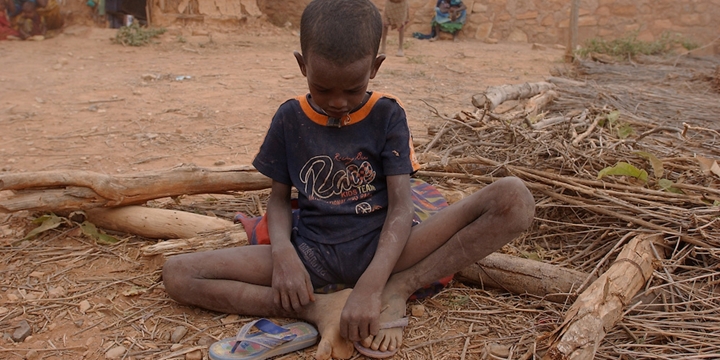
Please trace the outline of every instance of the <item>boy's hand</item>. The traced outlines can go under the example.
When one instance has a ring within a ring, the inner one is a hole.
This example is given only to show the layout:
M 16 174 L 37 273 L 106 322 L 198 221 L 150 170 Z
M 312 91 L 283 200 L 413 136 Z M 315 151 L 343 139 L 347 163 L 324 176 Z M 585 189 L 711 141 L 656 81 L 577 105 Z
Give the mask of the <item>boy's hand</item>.
M 273 264 L 272 287 L 274 291 L 274 301 L 276 305 L 281 306 L 285 310 L 299 312 L 306 305 L 314 300 L 313 287 L 308 273 L 304 266 L 295 252 L 294 248 L 291 247 L 286 249 L 273 253 Z
M 370 335 L 377 335 L 379 331 L 379 318 L 381 310 L 381 292 L 369 291 L 364 291 L 356 287 L 350 294 L 342 311 L 340 323 L 340 332 L 342 337 L 351 341 L 362 341 Z

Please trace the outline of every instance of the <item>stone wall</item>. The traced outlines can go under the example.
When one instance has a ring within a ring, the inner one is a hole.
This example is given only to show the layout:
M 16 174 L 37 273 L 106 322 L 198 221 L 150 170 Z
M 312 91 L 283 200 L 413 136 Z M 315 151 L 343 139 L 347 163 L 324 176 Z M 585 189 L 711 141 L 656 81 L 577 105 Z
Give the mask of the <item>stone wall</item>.
M 639 39 L 649 41 L 656 40 L 668 31 L 701 46 L 720 36 L 720 0 L 581 0 L 578 39 L 580 44 L 588 39 L 597 37 L 609 40 L 637 33 Z M 571 0 L 465 0 L 468 11 L 468 22 L 459 37 L 483 40 L 489 39 L 563 45 L 567 43 Z M 174 11 L 175 7 L 184 9 L 195 2 L 198 14 L 210 17 L 265 17 L 271 22 L 279 26 L 289 26 L 297 28 L 302 11 L 310 0 L 147 0 L 152 1 L 158 11 L 161 3 L 165 13 Z M 406 34 L 416 32 L 429 33 L 436 0 L 408 0 L 410 4 L 410 21 Z M 385 0 L 372 0 L 382 10 Z M 720 54 L 720 42 L 710 49 Z

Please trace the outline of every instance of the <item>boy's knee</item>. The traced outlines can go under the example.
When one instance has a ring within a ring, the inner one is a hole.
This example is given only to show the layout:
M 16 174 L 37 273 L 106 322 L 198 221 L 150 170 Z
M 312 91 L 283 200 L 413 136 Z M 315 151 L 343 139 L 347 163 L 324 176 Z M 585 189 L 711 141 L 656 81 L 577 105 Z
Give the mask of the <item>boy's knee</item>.
M 181 284 L 184 284 L 183 278 L 187 276 L 183 270 L 184 268 L 182 258 L 181 256 L 174 256 L 167 259 L 162 269 L 162 278 L 166 293 L 173 299 L 177 299 L 177 296 L 182 293 Z
M 499 210 L 508 220 L 511 227 L 515 228 L 519 231 L 523 231 L 529 228 L 534 218 L 535 210 L 535 202 L 531 193 L 523 181 L 516 177 L 507 177 L 497 181 L 499 188 L 496 189 L 499 200 Z

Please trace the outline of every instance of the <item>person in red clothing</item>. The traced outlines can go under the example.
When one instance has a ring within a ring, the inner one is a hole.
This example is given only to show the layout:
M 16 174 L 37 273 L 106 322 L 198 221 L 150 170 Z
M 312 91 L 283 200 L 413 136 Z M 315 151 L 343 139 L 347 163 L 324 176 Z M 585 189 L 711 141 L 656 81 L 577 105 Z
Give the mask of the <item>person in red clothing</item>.
M 0 40 L 4 40 L 16 38 L 19 38 L 20 36 L 19 32 L 12 28 L 8 17 L 7 10 L 9 6 L 8 3 L 12 3 L 12 0 L 0 0 Z

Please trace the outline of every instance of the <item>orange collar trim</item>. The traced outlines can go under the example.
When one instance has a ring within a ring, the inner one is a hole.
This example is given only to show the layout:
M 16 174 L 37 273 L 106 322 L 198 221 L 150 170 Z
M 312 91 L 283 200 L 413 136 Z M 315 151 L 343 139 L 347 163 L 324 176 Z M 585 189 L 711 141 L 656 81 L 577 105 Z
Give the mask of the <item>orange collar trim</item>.
M 361 121 L 367 117 L 377 101 L 384 95 L 377 92 L 372 92 L 370 97 L 364 105 L 357 110 L 349 114 L 347 118 L 342 120 L 341 126 L 351 125 Z M 329 117 L 316 111 L 310 104 L 306 95 L 302 95 L 295 98 L 299 101 L 301 108 L 307 117 L 315 123 L 324 126 L 329 126 Z

